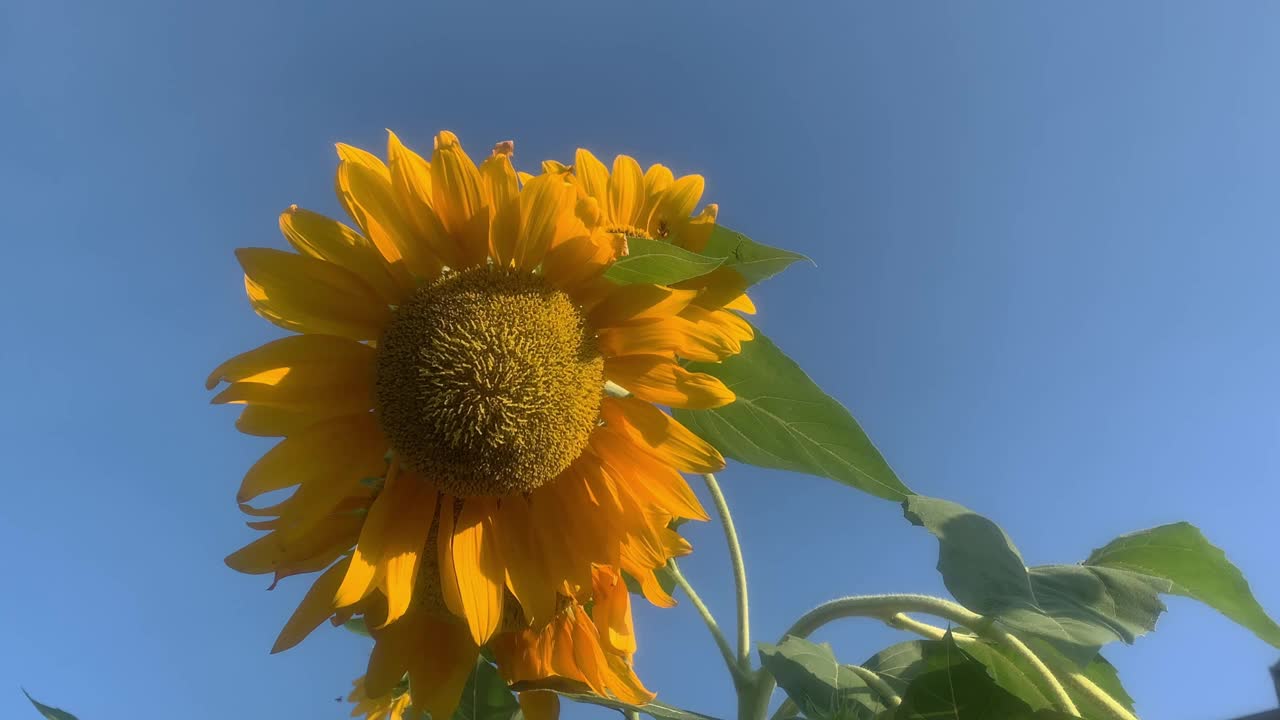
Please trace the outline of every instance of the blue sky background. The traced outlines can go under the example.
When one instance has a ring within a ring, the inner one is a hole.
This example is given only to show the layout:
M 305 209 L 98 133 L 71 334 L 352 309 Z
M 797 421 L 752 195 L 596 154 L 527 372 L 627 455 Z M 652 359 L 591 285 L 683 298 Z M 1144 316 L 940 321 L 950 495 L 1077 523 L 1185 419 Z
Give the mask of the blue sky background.
M 475 154 L 511 137 L 525 169 L 548 157 L 569 160 L 578 145 L 703 174 L 725 224 L 815 258 L 758 290 L 759 324 L 829 392 L 850 406 L 906 481 L 918 491 L 955 499 L 1000 521 L 1032 563 L 1075 561 L 1120 533 L 1185 518 L 1197 522 L 1248 574 L 1262 604 L 1279 614 L 1280 329 L 1277 325 L 1280 208 L 1280 6 L 1263 2 L 994 3 L 558 2 L 89 2 L 10 0 L 0 7 L 0 202 L 5 214 L 1 362 L 6 410 L 0 417 L 8 479 L 0 513 L 0 544 L 7 549 L 0 603 L 0 717 L 33 717 L 17 686 L 92 720 L 176 716 L 193 719 L 346 717 L 338 698 L 364 666 L 365 641 L 340 631 L 321 632 L 284 656 L 266 652 L 306 586 L 299 580 L 265 593 L 266 581 L 227 570 L 221 557 L 251 539 L 232 500 L 240 475 L 270 443 L 234 433 L 232 410 L 208 407 L 202 378 L 221 359 L 278 335 L 246 305 L 233 247 L 282 246 L 275 215 L 291 202 L 333 213 L 334 141 L 382 149 L 387 126 L 424 149 L 437 128 L 453 128 Z M 821 479 L 733 466 L 721 478 L 746 539 L 756 638 L 773 640 L 802 610 L 837 594 L 895 591 L 941 592 L 933 538 L 902 520 L 899 508 Z M 1277 705 L 1266 670 L 1280 652 L 1189 601 L 1173 600 L 1157 634 L 1109 651 L 1147 719 L 1218 720 Z M 667 700 L 718 716 L 732 715 L 729 680 L 691 607 L 639 611 L 641 676 Z M 697 552 L 684 566 L 715 610 L 731 623 L 731 585 L 717 527 L 690 527 Z M 849 662 L 903 636 L 853 620 L 821 634 Z

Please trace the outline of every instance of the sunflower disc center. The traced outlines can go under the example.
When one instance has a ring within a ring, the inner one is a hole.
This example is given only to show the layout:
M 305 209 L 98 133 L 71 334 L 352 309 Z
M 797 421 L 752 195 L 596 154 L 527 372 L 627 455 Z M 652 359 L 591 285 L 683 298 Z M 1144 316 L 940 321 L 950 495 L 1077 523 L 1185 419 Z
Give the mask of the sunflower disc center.
M 535 274 L 483 267 L 454 273 L 420 289 L 398 309 L 379 343 L 376 367 L 376 407 L 381 424 L 393 450 L 407 466 L 455 497 L 500 496 L 532 491 L 558 476 L 581 454 L 598 420 L 603 380 L 603 361 L 590 328 L 572 299 Z

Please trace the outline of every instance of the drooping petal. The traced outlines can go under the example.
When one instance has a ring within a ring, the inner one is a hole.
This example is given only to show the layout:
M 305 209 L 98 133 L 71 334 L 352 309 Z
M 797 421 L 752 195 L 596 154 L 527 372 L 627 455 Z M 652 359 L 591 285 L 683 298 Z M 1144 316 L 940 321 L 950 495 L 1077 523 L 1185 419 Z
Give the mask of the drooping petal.
M 661 410 L 650 403 L 632 397 L 620 398 L 608 397 L 602 401 L 602 416 L 609 425 L 619 430 L 629 438 L 672 466 L 684 472 L 704 473 L 717 472 L 724 467 L 724 459 L 716 449 Z
M 437 534 L 437 562 L 439 569 L 441 594 L 447 609 L 453 614 L 461 618 L 466 616 L 457 579 L 453 554 L 453 539 L 455 527 L 456 501 L 452 496 L 442 495 L 439 499 L 439 506 Z
M 452 556 L 461 602 L 472 637 L 477 645 L 482 645 L 488 641 L 497 629 L 502 619 L 505 584 L 504 568 L 493 529 L 492 517 L 493 505 L 491 501 L 479 498 L 469 498 L 465 502 L 454 529 Z
M 383 553 L 383 589 L 387 599 L 388 609 L 386 623 L 393 623 L 408 610 L 413 594 L 422 554 L 427 551 L 427 541 L 437 503 L 437 490 L 411 474 L 401 476 L 400 486 L 407 489 L 397 492 L 397 512 L 386 532 Z
M 467 680 L 476 665 L 479 650 L 465 627 L 449 622 L 426 621 L 422 623 L 422 630 L 415 653 L 409 659 L 410 692 L 414 708 L 428 712 L 431 718 L 451 718 L 457 707 Z
M 355 513 L 331 514 L 309 528 L 288 528 L 272 531 L 226 557 L 225 562 L 231 569 L 248 574 L 262 574 L 275 573 L 277 578 L 300 571 L 314 571 L 326 568 L 355 543 L 363 521 L 363 516 Z
M 235 252 L 245 272 L 246 292 L 255 310 L 266 319 L 288 330 L 336 335 L 358 340 L 377 338 L 390 319 L 390 310 L 371 287 L 352 272 L 325 260 L 267 248 L 241 248 Z
M 339 608 L 351 606 L 365 598 L 373 589 L 378 570 L 383 558 L 389 535 L 400 511 L 400 499 L 411 491 L 412 478 L 401 478 L 397 471 L 398 463 L 393 460 L 388 472 L 382 489 L 370 508 L 364 523 L 346 575 L 332 598 L 334 607 Z
M 295 646 L 333 614 L 332 596 L 345 573 L 348 560 L 344 559 L 331 567 L 320 576 L 305 595 L 303 599 L 278 636 L 271 650 L 273 654 L 286 650 Z
M 236 420 L 235 426 L 240 432 L 250 435 L 269 437 L 283 437 L 297 433 L 317 423 L 335 416 L 347 414 L 347 410 L 342 410 L 331 413 L 326 411 L 300 412 L 260 405 L 247 405 Z
M 630 440 L 606 426 L 592 435 L 591 446 L 598 454 L 626 479 L 631 481 L 633 491 L 667 513 L 686 519 L 709 520 L 707 513 L 684 479 L 677 471 L 640 449 Z
M 498 512 L 495 528 L 506 573 L 506 585 L 519 603 L 525 616 L 531 625 L 538 626 L 550 619 L 556 608 L 556 586 L 546 569 L 545 550 L 539 546 L 537 535 L 533 532 L 527 500 L 520 496 L 505 498 Z
M 605 371 L 607 379 L 614 381 L 641 399 L 671 407 L 691 409 L 706 409 L 720 407 L 733 402 L 736 396 L 718 379 L 708 374 L 689 372 L 669 358 L 658 355 L 631 355 L 614 358 L 606 358 Z

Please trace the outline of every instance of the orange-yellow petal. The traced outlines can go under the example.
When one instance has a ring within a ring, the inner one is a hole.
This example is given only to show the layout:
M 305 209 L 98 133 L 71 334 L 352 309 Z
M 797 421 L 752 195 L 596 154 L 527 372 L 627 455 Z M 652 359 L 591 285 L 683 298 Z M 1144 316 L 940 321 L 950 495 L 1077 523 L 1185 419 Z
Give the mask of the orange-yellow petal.
M 307 486 L 358 484 L 362 478 L 381 475 L 386 445 L 372 415 L 364 414 L 340 417 L 317 424 L 283 440 L 256 462 L 245 475 L 236 499 L 243 504 L 265 493 L 300 484 Z
M 403 475 L 398 483 L 402 489 L 397 492 L 397 511 L 386 533 L 383 551 L 383 589 L 387 599 L 388 609 L 386 623 L 394 622 L 402 616 L 409 608 L 422 555 L 426 551 L 428 535 L 436 509 L 437 491 L 413 475 Z
M 591 446 L 614 470 L 630 481 L 633 492 L 669 514 L 688 519 L 709 520 L 707 513 L 684 479 L 675 469 L 640 449 L 623 435 L 606 426 L 592 435 Z
M 589 319 L 594 327 L 605 328 L 626 324 L 649 322 L 677 315 L 689 306 L 697 296 L 698 292 L 691 289 L 679 290 L 657 285 L 631 284 L 613 288 L 606 298 L 589 311 Z
M 390 310 L 371 287 L 352 272 L 325 260 L 267 248 L 241 248 L 235 252 L 245 272 L 246 291 L 255 310 L 266 319 L 288 330 L 337 335 L 358 340 L 378 338 L 390 318 Z
M 490 251 L 498 265 L 507 266 L 514 262 L 516 249 L 519 240 L 520 222 L 519 189 L 516 175 L 508 155 L 496 152 L 481 164 L 480 169 L 486 199 L 491 209 L 489 234 L 490 240 Z
M 416 285 L 413 277 L 430 280 L 439 274 L 440 262 L 429 253 L 425 244 L 416 241 L 413 225 L 397 201 L 388 169 L 379 160 L 375 166 L 370 162 L 352 161 L 348 152 L 338 167 L 335 183 L 339 201 L 351 218 L 384 258 L 394 279 L 404 292 L 410 292 Z
M 672 466 L 684 472 L 703 473 L 716 472 L 724 468 L 724 459 L 717 450 L 673 418 L 652 404 L 633 397 L 618 398 L 608 397 L 603 400 L 601 410 L 605 422 Z
M 391 185 L 394 196 L 405 212 L 405 217 L 417 231 L 413 238 L 439 262 L 452 267 L 460 267 L 463 262 L 463 255 L 456 239 L 449 234 L 433 206 L 433 189 L 430 164 L 417 154 L 402 144 L 396 134 L 388 131 L 388 151 Z
M 345 573 L 348 561 L 344 559 L 331 567 L 320 576 L 305 595 L 303 599 L 278 636 L 271 650 L 273 654 L 286 650 L 295 646 L 333 614 L 331 599 L 336 588 Z
M 644 181 L 641 167 L 632 157 L 620 155 L 615 158 L 609 185 L 609 204 L 611 219 L 616 224 L 636 226 L 641 224 L 639 214 L 643 204 Z
M 518 269 L 531 270 L 540 264 L 549 251 L 570 237 L 586 234 L 585 228 L 574 213 L 576 202 L 576 193 L 572 184 L 559 175 L 542 175 L 528 182 L 521 191 L 519 199 L 521 229 L 515 259 Z
M 286 239 L 299 253 L 332 262 L 353 272 L 372 287 L 385 303 L 397 304 L 405 291 L 392 276 L 384 258 L 372 242 L 344 224 L 320 214 L 293 205 L 279 216 L 279 226 Z
M 549 577 L 543 557 L 546 551 L 538 545 L 538 537 L 533 531 L 527 499 L 520 497 L 511 497 L 504 500 L 498 511 L 495 529 L 506 574 L 507 587 L 520 604 L 524 615 L 531 625 L 539 626 L 549 620 L 555 611 L 557 594 L 554 581 Z
M 579 148 L 575 155 L 575 173 L 586 195 L 596 200 L 600 208 L 610 208 L 609 199 L 609 172 L 605 165 L 600 161 L 588 150 Z
M 426 621 L 415 652 L 409 658 L 410 693 L 414 707 L 429 714 L 431 718 L 451 718 L 457 707 L 467 680 L 476 665 L 479 649 L 473 642 L 466 628 L 449 622 Z
M 375 352 L 370 346 L 337 336 L 308 334 L 285 337 L 232 358 L 215 369 L 205 384 L 211 389 L 221 380 L 233 383 L 213 399 L 213 403 L 237 403 L 261 405 L 303 413 L 332 416 L 370 410 L 373 406 L 373 367 Z
M 469 266 L 483 260 L 488 252 L 488 216 L 484 200 L 483 183 L 478 168 L 462 148 L 455 134 L 443 130 L 437 135 L 430 168 L 433 206 L 445 228 L 459 243 L 461 254 L 461 266 Z
M 658 355 L 630 355 L 614 358 L 607 358 L 605 364 L 606 378 L 617 383 L 641 399 L 671 407 L 693 409 L 706 409 L 720 407 L 733 402 L 736 396 L 718 379 L 708 374 L 691 372 L 681 367 L 669 358 Z
M 454 528 L 452 556 L 461 603 L 471 635 L 477 645 L 482 645 L 488 641 L 497 629 L 502 619 L 505 584 L 504 570 L 492 524 L 493 502 L 479 498 L 470 498 L 465 501 Z

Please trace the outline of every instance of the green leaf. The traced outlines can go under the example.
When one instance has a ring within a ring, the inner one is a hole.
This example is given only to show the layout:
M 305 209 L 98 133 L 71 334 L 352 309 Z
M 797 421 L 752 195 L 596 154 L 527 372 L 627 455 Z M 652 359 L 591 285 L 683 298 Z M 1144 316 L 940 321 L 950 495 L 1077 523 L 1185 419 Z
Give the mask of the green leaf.
M 832 479 L 884 499 L 901 500 L 912 492 L 901 482 L 846 408 L 822 391 L 798 365 L 757 329 L 754 340 L 743 344 L 742 352 L 719 363 L 689 363 L 688 370 L 708 373 L 721 379 L 738 396 L 733 404 L 710 410 L 673 410 L 676 418 L 728 457 L 748 464 L 812 474 Z
M 686 250 L 669 242 L 635 237 L 627 237 L 628 254 L 614 262 L 606 271 L 604 276 L 611 281 L 621 284 L 634 284 L 643 283 L 668 285 L 704 275 L 721 266 L 725 259 L 717 257 L 711 257 Z
M 987 668 L 961 649 L 949 632 L 942 640 L 921 642 L 922 653 L 917 674 L 910 681 L 902 693 L 902 702 L 891 715 L 894 720 L 933 720 L 946 717 L 950 720 L 1017 720 L 1034 717 L 1032 707 L 997 684 L 988 673 Z
M 955 641 L 969 658 L 983 665 L 991 679 L 998 685 L 1034 709 L 1050 707 L 1051 703 L 1038 687 L 1034 670 L 1021 664 L 1018 658 L 1009 656 L 1002 648 L 993 647 L 980 639 L 963 635 L 953 637 Z M 869 658 L 862 666 L 874 671 L 901 695 L 916 676 L 927 669 L 925 659 L 928 653 L 938 651 L 940 641 L 918 640 L 896 644 Z
M 1206 604 L 1254 633 L 1261 639 L 1280 648 L 1280 626 L 1270 618 L 1254 597 L 1247 581 L 1239 569 L 1229 561 L 1223 551 L 1210 543 L 1195 525 L 1180 522 L 1124 535 L 1092 553 L 1084 564 L 1130 571 L 1158 580 L 1161 592 L 1189 597 Z
M 723 259 L 724 266 L 732 268 L 740 274 L 752 285 L 778 274 L 797 261 L 813 262 L 804 255 L 759 243 L 740 233 L 716 224 L 702 253 L 710 257 Z
M 998 525 L 960 505 L 940 499 L 914 496 L 903 501 L 905 516 L 939 538 L 940 549 L 938 567 L 946 585 L 957 601 L 972 611 L 997 620 L 1012 629 L 1044 638 L 1075 663 L 1086 667 L 1102 645 L 1119 639 L 1128 643 L 1152 629 L 1164 607 L 1150 578 L 1120 569 L 1074 565 L 1039 566 L 1028 570 L 1013 543 Z
M 816 644 L 801 638 L 788 636 L 778 645 L 762 643 L 757 647 L 763 667 L 773 676 L 806 717 L 812 720 L 871 718 L 888 709 L 880 695 L 860 676 L 836 660 L 829 646 Z
M 343 627 L 349 631 L 369 638 L 371 635 L 365 620 L 362 616 L 360 617 L 353 617 L 343 623 Z
M 458 706 L 453 715 L 451 720 L 512 720 L 520 711 L 518 700 L 501 677 L 496 667 L 482 658 L 478 658 L 476 665 L 465 686 Z
M 659 702 L 652 702 L 639 706 L 632 705 L 610 698 L 606 698 L 591 694 L 585 694 L 562 691 L 555 691 L 563 697 L 582 703 L 591 704 L 623 711 L 632 711 L 648 715 L 659 720 L 717 720 L 717 718 L 685 710 Z
M 42 716 L 48 720 L 79 720 L 73 715 L 63 710 L 45 705 L 36 700 L 23 688 L 23 693 L 29 701 L 37 710 Z

